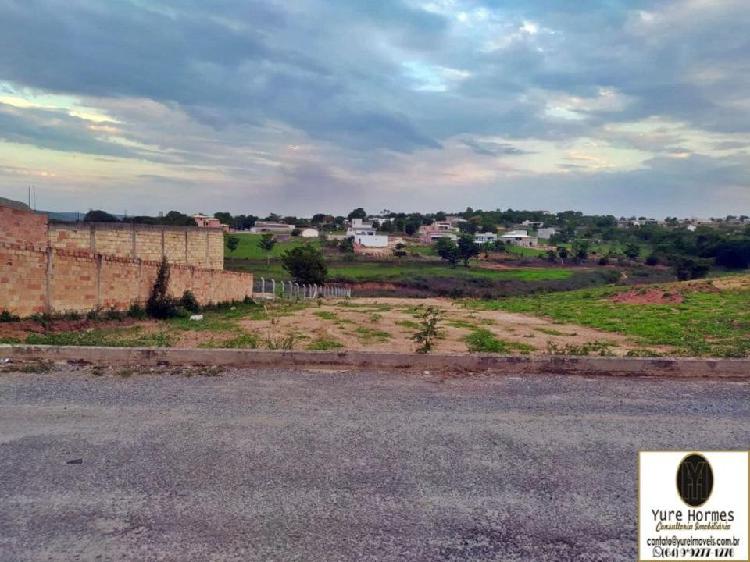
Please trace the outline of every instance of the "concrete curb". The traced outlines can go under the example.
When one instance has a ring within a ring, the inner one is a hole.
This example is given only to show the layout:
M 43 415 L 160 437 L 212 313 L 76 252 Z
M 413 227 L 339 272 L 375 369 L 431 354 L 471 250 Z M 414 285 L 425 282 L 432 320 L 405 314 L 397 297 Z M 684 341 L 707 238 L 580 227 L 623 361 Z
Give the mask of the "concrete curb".
M 15 345 L 0 345 L 0 357 L 19 361 L 40 360 L 106 365 L 176 365 L 206 365 L 232 367 L 333 367 L 406 370 L 428 370 L 442 372 L 488 372 L 511 375 L 528 374 L 578 374 L 604 376 L 689 377 L 733 378 L 750 379 L 750 359 L 652 358 L 634 358 L 575 356 L 508 356 L 492 354 L 420 354 L 353 351 L 276 351 L 237 349 L 118 348 Z

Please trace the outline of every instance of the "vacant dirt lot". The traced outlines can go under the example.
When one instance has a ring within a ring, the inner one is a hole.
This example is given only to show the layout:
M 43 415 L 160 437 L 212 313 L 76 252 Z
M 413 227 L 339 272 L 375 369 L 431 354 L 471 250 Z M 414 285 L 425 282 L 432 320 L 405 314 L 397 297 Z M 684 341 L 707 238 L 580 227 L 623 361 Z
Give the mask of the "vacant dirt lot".
M 750 432 L 750 383 L 563 377 L 473 377 L 405 376 L 388 372 L 258 371 L 143 373 L 133 369 L 94 371 L 64 367 L 45 373 L 0 373 L 0 560 L 386 560 L 629 561 L 635 559 L 636 454 L 639 449 L 746 449 Z
M 580 326 L 555 323 L 545 319 L 499 311 L 479 311 L 469 310 L 456 301 L 440 298 L 416 299 L 386 298 L 357 298 L 347 302 L 324 302 L 320 307 L 313 305 L 289 315 L 269 320 L 246 320 L 241 322 L 244 329 L 250 332 L 267 333 L 293 333 L 307 337 L 307 341 L 324 340 L 339 342 L 343 348 L 406 352 L 414 351 L 416 344 L 410 339 L 417 329 L 419 313 L 426 307 L 434 307 L 442 311 L 441 336 L 434 350 L 439 352 L 468 352 L 465 338 L 477 329 L 487 329 L 498 339 L 527 347 L 529 352 L 546 352 L 549 341 L 559 345 L 581 345 L 597 341 L 610 343 L 612 353 L 621 355 L 631 349 L 640 348 L 637 344 L 625 337 Z M 299 347 L 304 347 L 304 339 Z

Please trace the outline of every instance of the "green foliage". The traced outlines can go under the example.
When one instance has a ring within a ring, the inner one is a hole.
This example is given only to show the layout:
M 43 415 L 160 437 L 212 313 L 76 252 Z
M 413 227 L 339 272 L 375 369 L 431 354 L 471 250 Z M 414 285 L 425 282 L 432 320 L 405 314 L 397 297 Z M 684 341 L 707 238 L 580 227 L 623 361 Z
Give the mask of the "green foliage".
M 387 332 L 360 326 L 355 329 L 354 331 L 360 341 L 366 344 L 373 343 L 380 343 L 385 342 L 391 339 L 391 335 Z
M 144 332 L 142 327 L 124 328 L 68 332 L 33 334 L 27 336 L 26 343 L 37 345 L 85 346 L 126 347 L 170 347 L 172 338 L 165 332 Z
M 308 345 L 307 348 L 309 350 L 320 351 L 324 351 L 333 349 L 342 348 L 343 344 L 337 340 L 332 338 L 324 337 L 315 340 Z
M 443 260 L 448 262 L 451 266 L 455 266 L 458 262 L 460 258 L 459 249 L 456 243 L 449 238 L 445 237 L 438 239 L 435 243 L 435 250 L 438 256 Z
M 683 302 L 678 304 L 628 304 L 615 302 L 610 298 L 623 289 L 614 287 L 599 288 L 510 298 L 492 301 L 471 301 L 469 305 L 476 308 L 524 313 L 550 318 L 562 322 L 582 325 L 637 338 L 644 345 L 672 345 L 680 354 L 702 356 L 750 356 L 750 290 L 726 290 L 719 292 L 689 292 L 685 294 Z
M 610 349 L 613 344 L 609 342 L 597 341 L 592 342 L 587 342 L 579 345 L 570 343 L 562 345 L 552 342 L 547 342 L 547 352 L 551 355 L 564 355 L 587 356 L 591 355 L 608 356 L 612 356 L 613 354 Z
M 338 248 L 339 252 L 346 254 L 353 255 L 354 253 L 354 241 L 353 237 L 348 237 L 339 241 L 337 248 Z
M 402 258 L 406 256 L 407 252 L 406 251 L 406 245 L 402 243 L 397 243 L 394 248 L 393 252 L 394 256 L 398 258 Z
M 534 349 L 530 345 L 506 341 L 498 339 L 492 332 L 484 328 L 477 328 L 471 334 L 467 335 L 464 339 L 470 352 L 493 353 L 508 353 L 514 349 L 523 353 L 528 353 Z
M 416 352 L 424 354 L 429 353 L 433 348 L 436 341 L 441 335 L 439 325 L 442 319 L 442 312 L 435 307 L 428 307 L 420 312 L 417 317 L 419 322 L 419 327 L 415 334 L 410 338 L 418 344 Z
M 5 309 L 0 312 L 0 323 L 16 322 L 20 321 L 20 317 L 11 313 Z
M 201 308 L 194 294 L 189 290 L 185 290 L 179 302 L 179 305 L 189 312 L 194 313 L 200 312 Z
M 141 320 L 147 318 L 148 315 L 142 306 L 138 303 L 133 303 L 129 308 L 127 315 L 132 318 Z
M 83 222 L 119 222 L 118 218 L 111 214 L 101 210 L 89 210 L 84 217 Z
M 304 245 L 289 250 L 282 255 L 281 259 L 283 267 L 296 282 L 306 284 L 323 284 L 327 276 L 327 267 L 323 256 L 319 249 L 311 245 Z
M 200 345 L 201 348 L 212 348 L 235 349 L 256 349 L 258 346 L 258 338 L 256 334 L 244 333 L 229 339 L 217 341 L 213 339 Z
M 364 219 L 368 216 L 366 212 L 363 208 L 360 207 L 353 210 L 353 211 L 349 213 L 347 218 L 350 220 L 353 219 Z
M 266 253 L 267 263 L 270 263 L 270 253 L 273 249 L 277 242 L 272 233 L 264 233 L 258 242 L 258 247 Z
M 240 240 L 237 236 L 231 235 L 229 237 L 228 235 L 226 242 L 226 246 L 230 253 L 234 253 L 234 251 L 238 248 Z
M 465 234 L 459 237 L 457 246 L 459 259 L 464 262 L 464 266 L 468 267 L 470 259 L 476 256 L 481 252 L 474 240 L 473 236 Z
M 146 312 L 151 318 L 164 319 L 184 315 L 184 309 L 179 308 L 176 301 L 168 295 L 168 288 L 170 276 L 170 267 L 165 257 L 163 258 L 158 270 L 156 278 L 149 297 L 146 304 Z
M 639 257 L 641 252 L 641 248 L 639 244 L 634 242 L 627 243 L 623 252 L 629 259 L 634 260 Z
M 708 273 L 711 267 L 703 260 L 699 260 L 688 257 L 679 257 L 673 260 L 673 270 L 677 279 L 681 281 L 704 278 Z

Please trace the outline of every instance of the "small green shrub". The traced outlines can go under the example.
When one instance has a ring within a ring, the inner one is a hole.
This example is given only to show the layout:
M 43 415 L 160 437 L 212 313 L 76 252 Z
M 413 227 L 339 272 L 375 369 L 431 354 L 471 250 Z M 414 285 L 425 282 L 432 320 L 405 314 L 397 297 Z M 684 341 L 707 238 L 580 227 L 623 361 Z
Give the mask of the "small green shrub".
M 342 348 L 343 344 L 337 340 L 331 338 L 323 337 L 310 343 L 307 347 L 308 350 L 323 351 L 340 348 Z
M 195 296 L 191 290 L 185 290 L 179 302 L 180 306 L 192 313 L 196 313 L 200 312 L 201 308 Z
M 20 321 L 20 317 L 11 313 L 5 309 L 0 312 L 0 323 L 15 322 Z
M 410 338 L 418 344 L 416 352 L 424 354 L 428 353 L 433 349 L 435 342 L 440 336 L 439 324 L 442 319 L 442 314 L 440 310 L 434 307 L 428 307 L 418 315 L 419 325 L 417 332 Z

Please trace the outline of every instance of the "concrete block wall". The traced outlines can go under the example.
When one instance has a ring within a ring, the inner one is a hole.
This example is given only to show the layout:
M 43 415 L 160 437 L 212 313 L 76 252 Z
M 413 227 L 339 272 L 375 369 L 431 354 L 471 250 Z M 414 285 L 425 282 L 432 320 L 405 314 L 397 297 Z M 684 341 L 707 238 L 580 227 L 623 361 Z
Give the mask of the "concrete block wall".
M 25 317 L 38 313 L 86 312 L 97 309 L 125 310 L 135 303 L 145 303 L 155 280 L 162 257 L 166 255 L 171 265 L 170 293 L 178 298 L 186 290 L 191 290 L 200 304 L 236 301 L 252 295 L 253 274 L 223 271 L 223 232 L 217 229 L 154 227 L 134 227 L 130 225 L 107 225 L 100 228 L 100 224 L 52 225 L 48 228 L 46 216 L 0 205 L 0 309 Z
M 31 246 L 37 248 L 42 248 L 46 246 L 47 242 L 47 216 L 24 210 L 5 206 L 0 206 L 0 243 L 25 246 Z
M 48 236 L 49 243 L 53 248 L 74 251 L 85 251 L 107 255 L 153 261 L 160 261 L 164 255 L 169 263 L 214 269 L 223 269 L 223 254 L 224 250 L 223 231 L 219 229 L 141 225 L 118 223 L 54 223 L 49 225 Z

